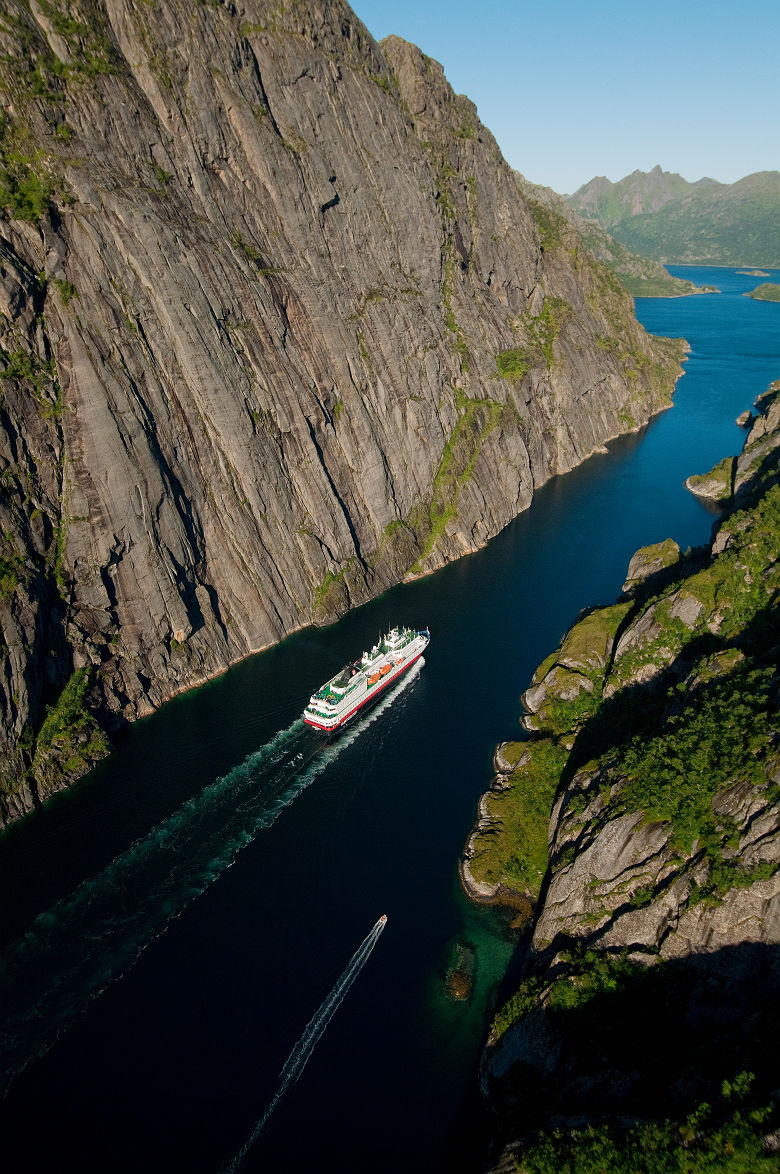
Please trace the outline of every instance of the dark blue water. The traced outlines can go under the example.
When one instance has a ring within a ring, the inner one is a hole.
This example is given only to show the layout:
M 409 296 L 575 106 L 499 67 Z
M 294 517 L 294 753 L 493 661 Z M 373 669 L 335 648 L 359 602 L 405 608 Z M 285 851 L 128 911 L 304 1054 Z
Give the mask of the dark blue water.
M 280 1090 L 280 1074 L 303 1030 L 323 1013 L 350 960 L 383 911 L 389 922 L 299 1070 L 241 1166 L 241 1170 L 408 1171 L 435 1169 L 471 1087 L 487 1020 L 514 943 L 500 917 L 471 906 L 459 892 L 456 863 L 489 777 L 493 747 L 516 732 L 520 693 L 580 608 L 615 598 L 631 554 L 640 545 L 673 536 L 683 548 L 706 540 L 714 517 L 683 488 L 684 479 L 740 448 L 744 436 L 733 421 L 780 372 L 780 307 L 740 296 L 759 281 L 727 270 L 673 269 L 723 291 L 706 297 L 637 301 L 638 316 L 655 333 L 686 336 L 693 349 L 672 410 L 539 492 L 532 508 L 481 552 L 424 580 L 394 590 L 329 629 L 304 631 L 135 726 L 116 754 L 77 789 L 0 840 L 3 1044 L 8 1095 L 0 1106 L 0 1145 L 10 1169 L 215 1171 L 230 1166 Z M 325 750 L 298 718 L 311 690 L 393 622 L 431 625 L 432 640 L 423 669 L 373 717 Z M 468 1005 L 447 1000 L 444 977 L 456 943 L 471 944 L 477 955 L 476 992 Z

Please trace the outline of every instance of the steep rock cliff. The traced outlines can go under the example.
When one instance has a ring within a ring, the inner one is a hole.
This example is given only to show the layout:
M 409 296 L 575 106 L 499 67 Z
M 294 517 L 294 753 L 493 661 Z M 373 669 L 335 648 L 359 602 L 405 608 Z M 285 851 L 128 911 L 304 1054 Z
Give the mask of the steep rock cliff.
M 0 683 L 0 750 L 6 765 L 0 818 L 8 819 L 87 766 L 105 747 L 90 713 L 131 721 L 177 692 L 310 622 L 326 622 L 407 576 L 423 573 L 482 545 L 530 502 L 535 487 L 666 405 L 679 370 L 680 347 L 647 338 L 614 280 L 587 257 L 572 230 L 537 222 L 472 103 L 452 93 L 439 65 L 396 37 L 377 45 L 344 2 L 168 4 L 152 8 L 142 0 L 9 0 L 0 19 L 0 62 L 4 91 L 0 146 L 0 417 L 3 673 Z
M 506 1153 L 502 1169 L 543 1170 L 542 1151 L 563 1170 L 569 1149 L 604 1143 L 601 1159 L 612 1169 L 673 1169 L 671 1154 L 692 1145 L 685 1169 L 763 1169 L 761 1154 L 778 1152 L 757 1106 L 750 1137 L 739 1132 L 748 1117 L 719 1096 L 736 1079 L 766 1103 L 778 1081 L 774 1057 L 766 1054 L 765 1041 L 776 1031 L 780 968 L 780 757 L 778 753 L 778 549 L 780 542 L 780 395 L 776 385 L 764 396 L 741 455 L 734 459 L 727 513 L 715 527 L 711 548 L 683 555 L 671 540 L 640 551 L 632 558 L 621 601 L 581 618 L 537 671 L 524 699 L 529 741 L 499 748 L 497 778 L 468 846 L 464 877 L 476 896 L 491 898 L 513 890 L 538 903 L 523 981 L 497 1018 L 482 1072 L 485 1086 L 502 1110 L 501 1135 L 527 1138 Z M 667 1125 L 654 1135 L 665 1158 L 637 1157 L 650 1135 L 635 1127 L 638 1118 L 662 1119 Z M 558 1141 L 530 1142 L 531 1134 L 558 1126 Z M 741 1166 L 726 1161 L 744 1143 Z M 603 1131 L 585 1136 L 587 1123 Z

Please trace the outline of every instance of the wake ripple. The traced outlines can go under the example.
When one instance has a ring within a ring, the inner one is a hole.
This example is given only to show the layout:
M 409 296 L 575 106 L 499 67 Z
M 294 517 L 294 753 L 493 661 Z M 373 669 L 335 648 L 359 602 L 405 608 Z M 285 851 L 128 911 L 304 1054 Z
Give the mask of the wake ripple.
M 380 917 L 352 957 L 335 985 L 318 1009 L 290 1054 L 280 1074 L 280 1084 L 263 1116 L 258 1120 L 246 1142 L 225 1168 L 222 1174 L 234 1174 L 256 1141 L 283 1095 L 296 1083 L 304 1069 L 316 1045 L 358 974 L 367 961 L 386 925 L 386 918 Z
M 273 822 L 392 702 L 420 672 L 422 658 L 382 702 L 336 741 L 325 745 L 298 719 L 228 773 L 205 788 L 129 848 L 98 875 L 83 882 L 68 896 L 37 917 L 29 930 L 5 951 L 0 964 L 0 1003 L 3 1013 L 0 1029 L 0 1095 L 4 1095 L 12 1080 L 34 1059 L 41 1056 L 107 986 L 123 976 L 139 956 L 170 924 L 232 864 L 240 851 Z

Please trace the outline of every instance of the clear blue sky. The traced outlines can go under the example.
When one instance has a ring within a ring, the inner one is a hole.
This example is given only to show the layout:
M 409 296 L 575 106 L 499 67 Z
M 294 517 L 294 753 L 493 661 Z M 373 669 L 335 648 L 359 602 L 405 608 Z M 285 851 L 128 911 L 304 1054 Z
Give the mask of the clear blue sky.
M 630 0 L 485 0 L 481 4 L 460 0 L 351 0 L 354 10 L 377 40 L 395 32 L 441 63 L 453 88 L 476 102 L 481 120 L 494 134 L 508 162 L 528 178 L 566 195 L 598 174 L 616 181 L 636 169 L 648 171 L 656 164 L 693 181 L 706 175 L 728 184 L 754 171 L 780 169 L 780 0 L 656 0 L 635 4 Z

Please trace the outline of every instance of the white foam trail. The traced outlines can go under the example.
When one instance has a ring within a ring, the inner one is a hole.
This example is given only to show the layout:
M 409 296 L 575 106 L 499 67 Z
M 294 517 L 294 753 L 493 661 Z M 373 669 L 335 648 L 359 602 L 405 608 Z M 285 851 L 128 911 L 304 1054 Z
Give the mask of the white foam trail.
M 31 1060 L 43 1054 L 106 987 L 124 975 L 145 948 L 232 864 L 241 849 L 250 843 L 383 712 L 420 671 L 422 658 L 369 715 L 358 721 L 335 742 L 324 744 L 298 719 L 227 774 L 206 787 L 105 868 L 35 919 L 29 931 L 4 951 L 0 964 L 0 1065 L 0 1095 Z
M 255 1125 L 247 1141 L 224 1169 L 224 1174 L 234 1174 L 256 1141 L 283 1095 L 296 1083 L 304 1069 L 316 1045 L 374 948 L 386 924 L 386 918 L 380 917 L 352 957 L 335 985 L 318 1009 L 290 1054 L 280 1074 L 280 1085 L 265 1112 Z

